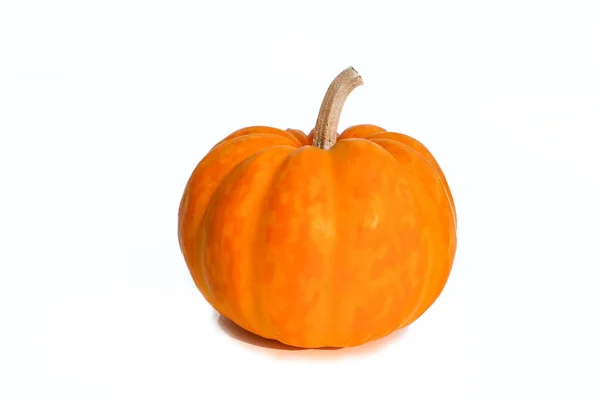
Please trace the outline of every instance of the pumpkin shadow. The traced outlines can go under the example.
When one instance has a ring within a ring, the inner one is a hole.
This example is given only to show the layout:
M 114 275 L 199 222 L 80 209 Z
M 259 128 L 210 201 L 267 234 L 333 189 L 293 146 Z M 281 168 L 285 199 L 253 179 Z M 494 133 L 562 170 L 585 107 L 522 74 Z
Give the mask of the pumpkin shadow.
M 379 351 L 404 337 L 410 327 L 402 328 L 380 339 L 357 346 L 344 348 L 328 347 L 312 349 L 296 347 L 284 344 L 276 340 L 264 338 L 246 330 L 215 311 L 215 319 L 219 328 L 230 337 L 250 347 L 267 351 L 273 356 L 286 358 L 291 357 L 320 358 L 339 358 L 349 356 L 367 356 Z

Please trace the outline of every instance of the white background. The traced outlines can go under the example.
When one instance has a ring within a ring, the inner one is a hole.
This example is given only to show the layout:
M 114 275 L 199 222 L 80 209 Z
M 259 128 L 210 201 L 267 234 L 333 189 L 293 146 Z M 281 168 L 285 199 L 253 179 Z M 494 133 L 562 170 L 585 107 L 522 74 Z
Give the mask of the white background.
M 3 0 L 0 9 L 0 399 L 344 399 L 600 399 L 600 273 L 600 8 L 595 1 L 518 1 L 384 2 L 320 1 L 41 1 Z M 341 129 L 356 123 L 374 123 L 415 137 L 428 146 L 443 167 L 456 200 L 459 226 L 457 255 L 450 281 L 436 304 L 406 331 L 362 347 L 338 351 L 294 351 L 266 348 L 221 323 L 192 283 L 177 243 L 176 218 L 181 192 L 194 166 L 218 140 L 240 127 L 259 124 L 310 130 L 330 79 L 351 64 L 361 73 L 366 84 L 352 93 L 342 114 Z

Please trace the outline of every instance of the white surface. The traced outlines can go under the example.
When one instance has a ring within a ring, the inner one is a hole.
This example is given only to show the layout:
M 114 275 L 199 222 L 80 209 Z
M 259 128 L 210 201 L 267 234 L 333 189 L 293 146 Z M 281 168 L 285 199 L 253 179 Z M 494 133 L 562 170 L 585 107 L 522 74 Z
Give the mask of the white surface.
M 216 1 L 108 1 L 98 2 L 5 0 L 0 4 L 0 399 L 222 399 L 226 398 L 299 399 L 375 398 L 430 399 L 600 399 L 599 256 L 600 221 L 600 11 L 596 2 L 417 2 L 337 1 L 318 6 L 314 2 Z M 369 122 L 416 137 L 430 148 L 446 173 L 458 207 L 459 246 L 452 276 L 438 302 L 408 331 L 365 348 L 334 352 L 297 352 L 267 349 L 236 340 L 220 328 L 213 312 L 192 284 L 178 247 L 175 219 L 182 189 L 193 168 L 213 144 L 235 129 L 256 124 L 310 130 L 330 79 L 352 64 L 366 81 L 347 101 L 340 127 Z

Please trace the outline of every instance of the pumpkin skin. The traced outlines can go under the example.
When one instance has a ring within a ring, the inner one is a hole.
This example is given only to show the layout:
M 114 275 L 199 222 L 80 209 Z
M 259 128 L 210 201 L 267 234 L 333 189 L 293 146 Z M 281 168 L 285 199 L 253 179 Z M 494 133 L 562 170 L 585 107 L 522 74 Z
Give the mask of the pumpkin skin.
M 385 336 L 412 323 L 430 307 L 442 292 L 451 271 L 456 248 L 456 214 L 453 197 L 441 168 L 423 144 L 404 134 L 389 132 L 375 125 L 358 125 L 346 129 L 328 151 L 312 145 L 313 134 L 262 126 L 248 127 L 232 133 L 211 149 L 194 170 L 185 188 L 179 211 L 179 242 L 187 265 L 198 290 L 219 313 L 250 332 L 288 345 L 307 348 L 356 346 Z

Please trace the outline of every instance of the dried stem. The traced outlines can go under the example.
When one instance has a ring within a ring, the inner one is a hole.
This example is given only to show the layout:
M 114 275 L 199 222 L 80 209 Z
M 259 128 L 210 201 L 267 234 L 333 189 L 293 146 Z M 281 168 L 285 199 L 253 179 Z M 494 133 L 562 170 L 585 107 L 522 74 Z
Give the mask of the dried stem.
M 327 150 L 335 144 L 338 135 L 337 131 L 342 109 L 345 102 L 348 96 L 354 89 L 363 84 L 363 80 L 357 71 L 353 67 L 349 67 L 340 73 L 331 83 L 323 99 L 314 131 L 313 145 L 319 148 Z

